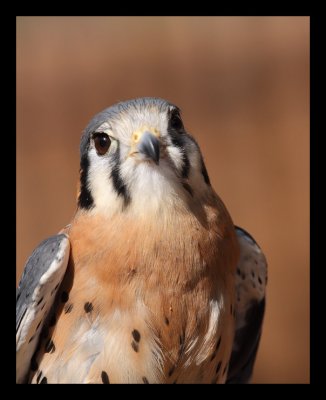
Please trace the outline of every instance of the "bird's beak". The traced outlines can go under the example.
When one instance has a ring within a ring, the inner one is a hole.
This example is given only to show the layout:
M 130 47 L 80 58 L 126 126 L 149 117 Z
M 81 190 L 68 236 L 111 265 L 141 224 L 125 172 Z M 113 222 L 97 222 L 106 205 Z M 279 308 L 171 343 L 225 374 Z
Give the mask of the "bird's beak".
M 136 154 L 140 155 L 142 159 L 149 160 L 147 159 L 154 161 L 158 166 L 160 157 L 160 142 L 158 138 L 159 135 L 157 131 L 158 130 L 145 128 L 139 131 L 134 132 L 132 140 L 133 141 L 132 150 L 131 154 Z

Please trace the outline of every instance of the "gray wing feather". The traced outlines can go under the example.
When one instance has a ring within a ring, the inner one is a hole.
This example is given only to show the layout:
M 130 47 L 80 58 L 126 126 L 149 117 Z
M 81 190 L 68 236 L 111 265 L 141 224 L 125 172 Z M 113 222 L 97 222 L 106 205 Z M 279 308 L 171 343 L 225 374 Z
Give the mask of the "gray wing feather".
M 227 383 L 248 383 L 251 378 L 261 335 L 263 321 L 265 309 L 265 292 L 267 280 L 267 264 L 266 259 L 260 248 L 250 234 L 241 228 L 235 227 L 239 242 L 240 248 L 240 257 L 236 274 L 236 296 L 237 296 L 235 309 L 236 331 L 228 372 Z
M 61 283 L 67 268 L 69 258 L 70 246 L 69 240 L 66 234 L 60 234 L 51 237 L 43 241 L 33 252 L 26 264 L 18 287 L 16 291 L 16 379 L 18 383 L 23 382 L 29 370 L 31 359 L 38 343 L 43 324 L 53 304 L 56 294 Z

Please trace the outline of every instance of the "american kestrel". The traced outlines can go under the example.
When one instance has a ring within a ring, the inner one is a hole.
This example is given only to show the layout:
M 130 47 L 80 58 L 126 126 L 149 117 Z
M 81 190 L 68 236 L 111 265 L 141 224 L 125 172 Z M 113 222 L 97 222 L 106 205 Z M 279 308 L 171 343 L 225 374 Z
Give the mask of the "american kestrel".
M 246 231 L 235 226 L 225 206 L 213 189 L 197 141 L 185 131 L 178 107 L 164 100 L 155 98 L 143 98 L 119 103 L 97 114 L 86 128 L 81 139 L 80 183 L 77 210 L 70 224 L 58 234 L 44 241 L 36 248 L 27 262 L 17 292 L 16 333 L 17 383 L 244 383 L 250 380 L 259 343 L 264 313 L 267 266 L 264 255 L 255 241 Z

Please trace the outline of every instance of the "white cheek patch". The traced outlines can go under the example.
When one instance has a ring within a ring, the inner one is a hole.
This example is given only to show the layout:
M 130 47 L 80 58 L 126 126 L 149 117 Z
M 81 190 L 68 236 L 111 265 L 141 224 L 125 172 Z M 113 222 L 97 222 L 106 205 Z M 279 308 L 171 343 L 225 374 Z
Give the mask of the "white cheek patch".
M 181 172 L 183 165 L 183 157 L 182 152 L 179 147 L 173 146 L 168 146 L 166 150 L 169 156 L 178 172 Z
M 113 186 L 111 175 L 112 167 L 113 167 L 112 162 L 110 164 L 110 154 L 106 156 L 98 156 L 94 148 L 89 151 L 90 168 L 89 166 L 87 184 L 93 197 L 95 205 L 93 212 L 100 211 L 110 215 L 121 210 L 123 206 L 123 198 L 119 197 L 118 194 Z M 117 146 L 116 142 L 113 140 L 111 146 Z M 111 148 L 109 153 L 114 150 Z

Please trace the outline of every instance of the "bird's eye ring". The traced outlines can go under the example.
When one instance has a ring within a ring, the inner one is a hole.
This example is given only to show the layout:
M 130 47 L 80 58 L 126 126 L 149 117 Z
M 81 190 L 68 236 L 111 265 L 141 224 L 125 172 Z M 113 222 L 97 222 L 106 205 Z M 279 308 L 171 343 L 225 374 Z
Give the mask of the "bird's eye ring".
M 171 128 L 175 129 L 176 130 L 180 130 L 184 129 L 183 125 L 179 112 L 176 111 L 172 113 L 170 120 L 170 124 Z
M 95 147 L 98 155 L 105 155 L 109 149 L 111 144 L 111 140 L 109 136 L 106 133 L 100 132 L 96 133 L 94 133 L 93 138 Z

